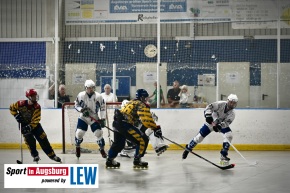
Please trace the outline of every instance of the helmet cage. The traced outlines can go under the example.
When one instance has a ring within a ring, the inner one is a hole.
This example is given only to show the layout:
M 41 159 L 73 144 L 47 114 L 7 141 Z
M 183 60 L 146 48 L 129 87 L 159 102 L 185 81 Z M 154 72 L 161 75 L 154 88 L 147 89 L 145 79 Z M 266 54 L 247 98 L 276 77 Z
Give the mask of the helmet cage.
M 32 89 L 28 89 L 26 92 L 26 96 L 28 99 L 29 100 L 33 103 L 35 103 L 39 100 L 39 96 L 37 92 L 35 91 L 37 90 Z M 35 95 L 35 99 L 34 97 Z
M 228 96 L 228 100 L 227 105 L 229 109 L 233 109 L 236 108 L 238 102 L 238 98 L 237 95 L 233 94 L 231 94 Z
M 92 91 L 95 91 L 95 83 L 91 80 L 86 80 L 84 85 L 87 92 L 89 87 L 90 89 L 91 87 Z
M 144 89 L 138 89 L 136 92 L 136 99 L 138 99 L 144 102 L 145 100 L 146 102 L 146 98 L 150 96 L 149 95 L 148 92 Z

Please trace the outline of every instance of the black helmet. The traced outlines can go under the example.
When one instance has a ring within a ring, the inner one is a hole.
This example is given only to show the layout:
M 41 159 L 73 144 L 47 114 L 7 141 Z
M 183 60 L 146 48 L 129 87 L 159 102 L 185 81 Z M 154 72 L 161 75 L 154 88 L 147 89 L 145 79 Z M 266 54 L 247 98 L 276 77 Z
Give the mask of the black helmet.
M 142 96 L 144 99 L 148 97 L 149 96 L 148 92 L 144 89 L 138 89 L 136 92 L 136 99 L 141 99 Z

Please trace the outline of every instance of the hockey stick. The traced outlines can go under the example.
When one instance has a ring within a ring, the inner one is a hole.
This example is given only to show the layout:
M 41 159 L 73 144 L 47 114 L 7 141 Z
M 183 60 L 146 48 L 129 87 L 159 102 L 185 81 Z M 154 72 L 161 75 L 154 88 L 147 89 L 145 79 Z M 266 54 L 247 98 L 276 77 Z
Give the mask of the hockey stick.
M 201 156 L 192 151 L 189 151 L 189 152 L 198 157 L 217 167 L 220 169 L 225 170 L 233 168 L 235 165 L 236 164 L 232 164 L 225 166 L 220 166 L 216 164 Z M 172 143 L 185 150 L 188 151 L 186 148 L 175 142 L 169 139 L 164 136 L 162 136 L 163 138 Z
M 258 162 L 256 161 L 253 163 L 251 163 L 241 154 L 229 140 L 222 132 L 221 134 L 225 140 L 229 143 L 232 148 L 242 157 L 249 166 L 253 166 L 258 164 Z
M 100 123 L 100 121 L 91 116 L 89 116 L 91 119 L 98 123 Z M 105 125 L 104 127 L 113 132 L 118 132 L 114 130 Z
M 109 144 L 111 148 L 112 144 L 112 143 L 110 131 L 108 128 L 108 136 L 107 136 L 109 140 Z M 110 122 L 109 124 L 109 120 L 107 110 L 107 106 L 106 109 L 106 118 L 107 124 L 109 127 Z
M 19 123 L 18 125 L 20 133 L 20 146 L 21 156 L 21 160 L 17 160 L 17 162 L 16 160 L 17 164 L 22 164 L 23 162 L 23 156 L 22 141 L 22 137 L 21 128 L 21 124 Z
M 89 118 L 91 118 L 91 120 L 95 121 L 95 122 L 100 124 L 101 125 L 100 121 L 89 115 Z M 104 125 L 104 127 L 108 129 L 109 134 L 110 132 L 110 131 L 115 132 L 117 132 L 113 130 L 108 127 L 109 126 Z M 109 142 L 110 148 L 112 144 L 111 145 L 112 141 L 110 138 L 109 138 Z M 110 133 L 108 136 L 108 138 L 110 135 Z
M 105 125 L 105 127 L 110 131 L 111 131 L 115 133 L 119 132 L 112 129 Z M 100 123 L 100 121 L 91 116 L 89 116 L 92 120 L 98 123 Z M 127 156 L 123 156 L 121 157 L 126 157 L 131 158 L 127 153 Z

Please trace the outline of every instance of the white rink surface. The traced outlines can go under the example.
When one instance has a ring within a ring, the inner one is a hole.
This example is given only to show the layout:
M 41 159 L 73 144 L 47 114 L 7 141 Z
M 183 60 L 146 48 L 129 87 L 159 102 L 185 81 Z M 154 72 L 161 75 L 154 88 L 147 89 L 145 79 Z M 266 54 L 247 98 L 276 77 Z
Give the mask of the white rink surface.
M 142 160 L 149 162 L 149 170 L 133 170 L 132 165 L 133 158 L 116 158 L 121 164 L 121 169 L 105 169 L 105 159 L 101 158 L 100 154 L 82 154 L 79 160 L 72 154 L 61 154 L 59 149 L 55 151 L 65 164 L 77 164 L 75 163 L 90 164 L 95 163 L 99 164 L 99 189 L 4 189 L 4 164 L 11 164 L 20 159 L 20 150 L 0 150 L 1 154 L 1 173 L 0 178 L 1 186 L 0 193 L 31 192 L 69 193 L 96 192 L 105 193 L 136 192 L 141 193 L 145 192 L 156 193 L 233 193 L 288 193 L 290 189 L 290 151 L 241 151 L 244 157 L 252 163 L 258 160 L 258 165 L 254 166 L 250 166 L 234 151 L 229 151 L 229 156 L 236 167 L 232 169 L 224 171 L 193 155 L 189 154 L 187 159 L 182 161 L 181 157 L 182 151 L 175 150 L 170 150 L 158 157 L 151 149 Z M 196 151 L 196 153 L 216 163 L 219 163 L 219 151 L 214 150 L 210 151 Z M 39 149 L 41 159 L 39 163 L 43 164 L 54 163 Z M 33 163 L 27 148 L 24 151 L 24 163 L 30 164 Z

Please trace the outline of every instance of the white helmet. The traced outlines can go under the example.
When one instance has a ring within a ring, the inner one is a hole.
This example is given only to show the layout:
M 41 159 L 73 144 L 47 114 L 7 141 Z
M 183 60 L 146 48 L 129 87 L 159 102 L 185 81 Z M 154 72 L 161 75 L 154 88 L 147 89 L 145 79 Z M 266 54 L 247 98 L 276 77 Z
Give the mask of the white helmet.
M 233 94 L 230 94 L 228 97 L 227 107 L 230 109 L 234 109 L 237 105 L 238 99 L 237 95 Z
M 85 88 L 94 88 L 95 87 L 95 83 L 91 80 L 86 80 L 85 82 L 85 86 L 84 84 Z
M 238 102 L 238 99 L 237 95 L 233 94 L 230 94 L 228 97 L 228 101 Z

